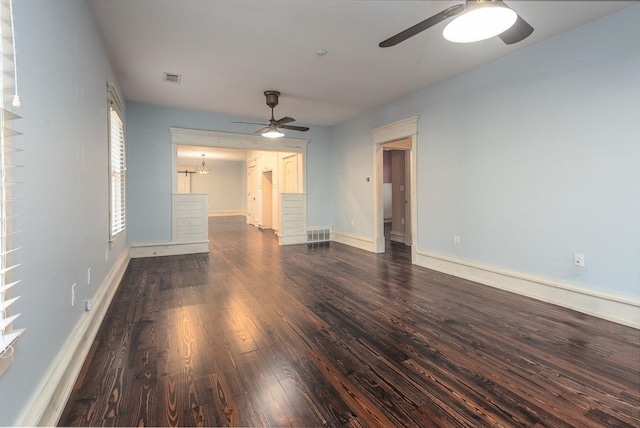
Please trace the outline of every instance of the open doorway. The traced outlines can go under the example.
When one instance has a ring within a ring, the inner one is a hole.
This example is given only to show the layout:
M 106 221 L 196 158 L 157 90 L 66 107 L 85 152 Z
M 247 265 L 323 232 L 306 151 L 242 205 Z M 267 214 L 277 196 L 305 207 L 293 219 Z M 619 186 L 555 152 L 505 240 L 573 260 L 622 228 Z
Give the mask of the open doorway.
M 243 202 L 247 223 L 263 229 L 272 229 L 277 235 L 281 245 L 306 243 L 306 154 L 307 140 L 280 138 L 275 140 L 253 135 L 234 134 L 178 128 L 170 128 L 173 154 L 172 167 L 176 173 L 172 174 L 172 194 L 178 194 L 180 178 L 177 173 L 179 166 L 177 153 L 178 147 L 193 146 L 214 151 L 219 150 L 235 150 L 243 153 L 244 170 L 242 174 L 245 185 L 244 195 L 240 197 Z M 212 172 L 206 176 L 213 182 L 216 170 L 212 168 Z M 217 202 L 217 197 L 212 195 L 209 199 L 209 204 Z M 172 230 L 178 230 L 177 224 L 172 220 Z M 213 215 L 225 215 L 222 211 Z M 193 194 L 195 181 L 191 190 Z M 287 222 L 281 220 L 286 216 Z
M 384 216 L 385 228 L 384 232 L 385 240 L 400 243 L 408 246 L 412 245 L 411 229 L 412 231 L 410 179 L 411 163 L 411 138 L 406 138 L 395 142 L 383 144 L 383 167 L 384 191 L 383 195 L 385 212 Z
M 384 153 L 386 149 L 392 152 L 391 157 L 395 159 L 397 177 L 396 202 L 396 208 L 397 226 L 394 235 L 389 231 L 388 239 L 392 241 L 395 234 L 396 239 L 411 247 L 411 254 L 412 264 L 416 259 L 416 221 L 417 217 L 416 184 L 417 180 L 416 165 L 417 135 L 417 126 L 418 116 L 408 118 L 371 130 L 373 138 L 374 204 L 373 220 L 375 253 L 384 253 L 386 240 L 385 236 L 384 189 Z M 393 225 L 393 212 L 392 215 L 392 227 Z
M 267 171 L 262 173 L 262 223 L 261 227 L 264 229 L 273 229 L 273 171 Z

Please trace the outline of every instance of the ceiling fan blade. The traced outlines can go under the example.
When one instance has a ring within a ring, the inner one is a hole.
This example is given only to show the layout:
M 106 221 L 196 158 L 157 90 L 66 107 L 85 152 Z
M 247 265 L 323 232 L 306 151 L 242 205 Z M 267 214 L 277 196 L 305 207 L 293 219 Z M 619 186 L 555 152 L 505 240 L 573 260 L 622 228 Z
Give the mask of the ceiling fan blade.
M 514 25 L 502 33 L 497 36 L 504 42 L 504 43 L 508 45 L 516 43 L 521 41 L 528 37 L 534 30 L 534 28 L 522 18 L 518 14 L 518 17 Z
M 262 134 L 266 132 L 270 129 L 270 126 L 266 126 L 266 127 L 260 129 L 256 131 L 255 130 L 255 134 Z
M 280 125 L 290 123 L 295 121 L 296 120 L 290 117 L 284 117 L 280 119 L 276 121 L 277 122 L 275 123 Z
M 446 19 L 457 15 L 465 10 L 464 4 L 454 5 L 435 15 L 399 33 L 380 43 L 378 47 L 385 48 L 394 46 L 445 20 Z
M 264 126 L 268 126 L 268 124 L 260 123 L 250 122 L 234 121 L 230 122 L 232 123 L 247 124 L 260 125 Z
M 292 130 L 305 132 L 309 130 L 309 128 L 307 127 L 296 126 L 290 125 L 282 125 L 278 127 L 280 128 Z

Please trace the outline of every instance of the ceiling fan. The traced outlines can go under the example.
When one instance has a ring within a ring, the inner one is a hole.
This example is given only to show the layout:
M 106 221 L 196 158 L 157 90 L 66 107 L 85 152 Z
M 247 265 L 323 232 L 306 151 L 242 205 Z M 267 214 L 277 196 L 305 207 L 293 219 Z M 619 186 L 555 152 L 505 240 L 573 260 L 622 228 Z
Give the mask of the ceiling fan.
M 233 123 L 237 123 L 261 125 L 265 126 L 254 133 L 270 138 L 277 138 L 285 136 L 279 129 L 286 129 L 305 132 L 309 130 L 309 128 L 300 126 L 288 125 L 287 124 L 295 121 L 295 119 L 290 117 L 284 117 L 278 120 L 275 120 L 274 115 L 274 109 L 278 104 L 278 100 L 281 92 L 269 90 L 264 92 L 266 99 L 266 103 L 271 109 L 271 117 L 268 124 L 249 122 L 231 122 Z
M 533 27 L 501 0 L 466 0 L 464 4 L 454 5 L 399 33 L 385 40 L 378 45 L 383 48 L 394 46 L 447 19 L 455 17 L 443 30 L 443 36 L 449 41 L 461 43 L 480 41 L 497 35 L 506 44 L 512 44 L 522 41 L 534 31 Z

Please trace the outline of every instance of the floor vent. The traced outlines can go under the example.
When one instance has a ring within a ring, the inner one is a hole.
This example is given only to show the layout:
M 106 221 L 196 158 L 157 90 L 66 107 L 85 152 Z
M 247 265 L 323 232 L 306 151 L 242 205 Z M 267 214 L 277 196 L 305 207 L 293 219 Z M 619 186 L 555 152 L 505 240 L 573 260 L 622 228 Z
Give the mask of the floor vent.
M 330 232 L 331 232 L 330 228 L 320 228 L 316 229 L 307 229 L 307 243 L 326 242 L 330 241 Z
M 179 84 L 181 80 L 181 76 L 180 74 L 170 73 L 165 72 L 164 75 L 164 81 L 173 83 L 177 83 Z

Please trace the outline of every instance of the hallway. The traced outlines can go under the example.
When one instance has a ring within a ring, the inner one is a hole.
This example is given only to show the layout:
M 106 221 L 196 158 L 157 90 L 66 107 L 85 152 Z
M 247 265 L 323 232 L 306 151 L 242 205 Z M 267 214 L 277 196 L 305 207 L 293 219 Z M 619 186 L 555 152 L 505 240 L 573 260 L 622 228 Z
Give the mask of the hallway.
M 274 233 L 246 225 L 243 217 L 213 217 L 209 219 L 210 254 L 133 259 L 103 322 L 59 425 L 160 426 L 549 426 L 559 427 L 636 426 L 640 423 L 639 395 L 640 337 L 636 330 L 548 304 L 411 265 L 408 247 L 377 255 L 335 243 L 279 247 Z

